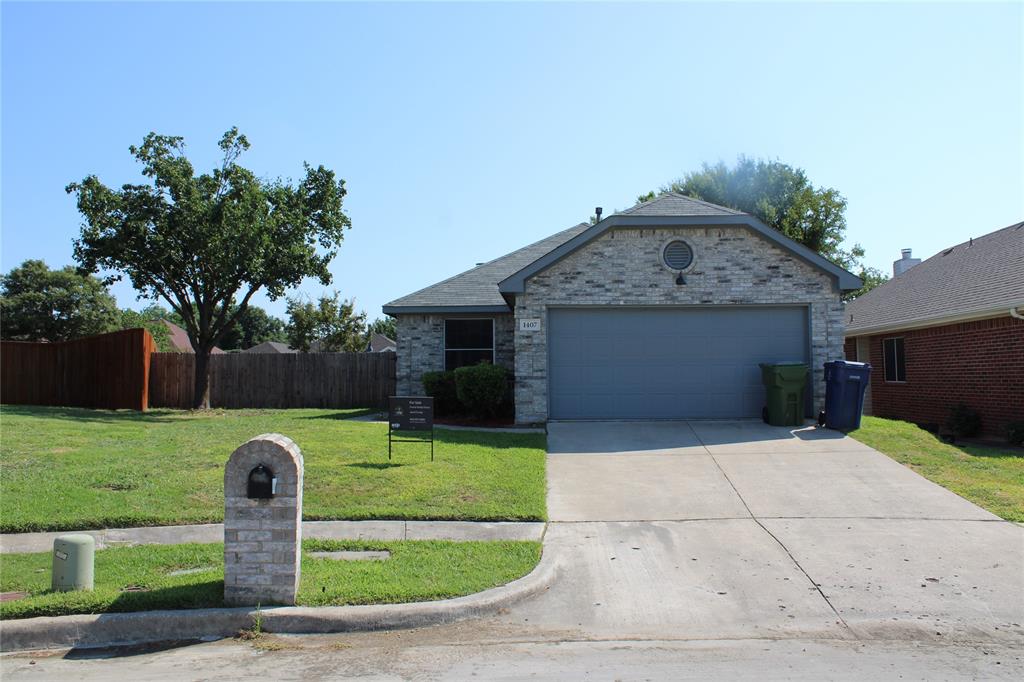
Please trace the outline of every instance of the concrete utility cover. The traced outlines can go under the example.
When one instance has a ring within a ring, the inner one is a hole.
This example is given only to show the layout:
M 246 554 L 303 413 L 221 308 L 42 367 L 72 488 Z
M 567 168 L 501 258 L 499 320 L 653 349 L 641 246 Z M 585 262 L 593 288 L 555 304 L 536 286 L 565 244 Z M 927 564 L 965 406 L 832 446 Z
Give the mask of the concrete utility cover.
M 391 557 L 390 551 L 385 550 L 383 551 L 324 551 L 308 552 L 306 555 L 312 558 L 350 561 L 365 560 L 385 560 Z

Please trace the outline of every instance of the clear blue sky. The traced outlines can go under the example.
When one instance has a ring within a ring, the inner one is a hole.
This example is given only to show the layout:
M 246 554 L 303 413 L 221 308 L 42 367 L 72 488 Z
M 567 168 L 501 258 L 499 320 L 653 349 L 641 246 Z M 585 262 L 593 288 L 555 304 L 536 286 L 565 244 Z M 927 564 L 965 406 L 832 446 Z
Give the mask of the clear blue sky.
M 242 162 L 265 176 L 299 177 L 303 161 L 326 164 L 347 181 L 346 207 L 354 225 L 332 267 L 336 288 L 376 318 L 385 302 L 589 218 L 595 204 L 611 211 L 701 165 L 745 154 L 778 159 L 804 168 L 815 183 L 837 188 L 848 198 L 849 239 L 865 245 L 868 264 L 888 271 L 904 246 L 921 255 L 1024 219 L 1024 4 L 486 4 L 22 4 L 2 3 L 2 268 L 5 272 L 27 258 L 42 258 L 54 267 L 69 264 L 80 218 L 63 186 L 92 172 L 113 186 L 141 178 L 126 149 L 152 130 L 184 136 L 198 169 L 211 167 L 221 133 L 236 124 L 254 145 Z M 130 286 L 114 286 L 120 304 L 137 306 Z M 301 289 L 314 297 L 324 289 L 313 281 Z M 256 301 L 282 316 L 284 303 Z

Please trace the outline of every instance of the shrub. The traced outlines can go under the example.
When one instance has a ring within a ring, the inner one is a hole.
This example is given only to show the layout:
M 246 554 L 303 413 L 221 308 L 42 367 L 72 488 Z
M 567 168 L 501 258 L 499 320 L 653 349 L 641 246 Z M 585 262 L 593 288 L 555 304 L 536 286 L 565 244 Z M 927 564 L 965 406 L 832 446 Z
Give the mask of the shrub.
M 954 407 L 951 411 L 946 423 L 946 425 L 953 434 L 959 437 L 970 437 L 975 435 L 980 431 L 981 423 L 981 416 L 977 411 L 962 403 Z
M 425 393 L 434 398 L 434 411 L 437 416 L 448 416 L 460 413 L 462 409 L 457 394 L 455 376 L 454 372 L 446 371 L 425 372 L 421 378 Z
M 459 402 L 474 415 L 480 417 L 494 417 L 507 404 L 510 384 L 510 372 L 502 367 L 486 363 L 482 363 L 474 366 L 461 367 L 455 370 L 455 384 Z
M 1024 446 L 1024 421 L 1014 421 L 1007 424 L 1006 429 L 1006 436 L 1008 441 L 1013 445 L 1020 446 Z

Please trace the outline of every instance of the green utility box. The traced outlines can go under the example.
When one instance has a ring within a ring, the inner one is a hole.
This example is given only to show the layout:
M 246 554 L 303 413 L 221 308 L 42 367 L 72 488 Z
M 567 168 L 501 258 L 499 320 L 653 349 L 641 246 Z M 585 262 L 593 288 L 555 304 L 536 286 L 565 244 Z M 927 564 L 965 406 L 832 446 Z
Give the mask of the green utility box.
M 94 565 L 95 541 L 92 536 L 85 534 L 71 534 L 59 536 L 54 540 L 52 562 L 52 591 L 92 590 L 94 586 Z
M 803 424 L 805 408 L 804 394 L 809 367 L 803 363 L 764 363 L 759 365 L 762 372 L 762 380 L 766 390 L 766 406 L 763 411 L 763 420 L 769 424 L 776 426 L 798 426 Z

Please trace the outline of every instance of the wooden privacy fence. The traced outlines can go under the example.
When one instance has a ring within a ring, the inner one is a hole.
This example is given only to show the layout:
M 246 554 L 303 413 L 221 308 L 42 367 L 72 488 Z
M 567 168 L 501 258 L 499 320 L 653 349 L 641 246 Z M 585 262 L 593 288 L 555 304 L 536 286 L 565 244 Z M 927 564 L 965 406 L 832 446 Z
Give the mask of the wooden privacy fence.
M 138 328 L 56 343 L 4 341 L 0 344 L 0 401 L 7 404 L 18 404 L 146 410 L 149 381 L 150 358 L 156 347 L 151 335 L 144 329 Z
M 237 408 L 296 408 L 309 407 L 332 408 L 384 406 L 395 390 L 396 354 L 389 352 L 375 353 L 290 353 L 285 354 L 245 353 L 218 354 L 210 356 L 210 407 Z M 195 358 L 191 353 L 156 353 L 152 355 L 150 379 L 150 406 L 188 409 L 192 404 Z

